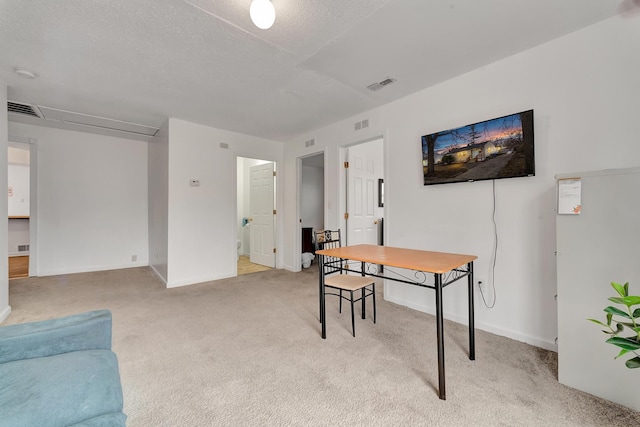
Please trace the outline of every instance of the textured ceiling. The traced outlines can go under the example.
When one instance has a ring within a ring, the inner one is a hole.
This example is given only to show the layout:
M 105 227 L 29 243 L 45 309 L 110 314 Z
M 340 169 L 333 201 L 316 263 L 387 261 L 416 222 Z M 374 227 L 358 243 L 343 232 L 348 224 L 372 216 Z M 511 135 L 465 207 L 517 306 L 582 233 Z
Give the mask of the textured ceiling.
M 262 31 L 251 24 L 248 11 L 251 0 L 4 0 L 0 1 L 0 78 L 7 83 L 9 100 L 156 127 L 170 117 L 285 142 L 296 135 L 341 120 L 618 14 L 638 5 L 638 0 L 321 0 L 273 0 L 277 16 L 273 28 Z M 397 78 L 397 82 L 374 93 L 365 87 L 388 77 Z M 25 67 L 39 74 L 35 81 L 22 78 L 13 73 L 14 67 Z

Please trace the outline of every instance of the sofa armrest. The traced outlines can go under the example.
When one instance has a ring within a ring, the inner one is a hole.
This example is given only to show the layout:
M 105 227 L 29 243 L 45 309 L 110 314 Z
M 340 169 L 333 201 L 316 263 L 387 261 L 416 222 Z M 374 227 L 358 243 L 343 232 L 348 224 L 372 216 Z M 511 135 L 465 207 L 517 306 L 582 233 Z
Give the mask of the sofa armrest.
M 50 356 L 75 351 L 94 349 L 111 350 L 111 338 L 112 318 L 110 310 L 98 310 L 73 315 L 66 317 L 42 321 L 10 325 L 0 327 L 0 363 L 4 363 L 19 360 Z

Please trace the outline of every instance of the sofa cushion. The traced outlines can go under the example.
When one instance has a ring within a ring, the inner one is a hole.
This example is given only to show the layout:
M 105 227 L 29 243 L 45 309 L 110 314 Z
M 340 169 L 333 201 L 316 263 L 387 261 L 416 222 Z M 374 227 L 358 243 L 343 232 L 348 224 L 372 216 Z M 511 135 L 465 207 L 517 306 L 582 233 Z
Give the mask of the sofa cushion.
M 124 427 L 126 423 L 127 416 L 123 413 L 111 413 L 109 414 L 103 415 L 89 419 L 73 425 L 69 427 Z
M 0 363 L 37 357 L 49 356 L 74 351 L 92 349 L 111 349 L 111 327 L 112 319 L 111 312 L 107 310 L 97 310 L 55 319 L 4 326 L 0 327 Z
M 115 354 L 109 350 L 86 350 L 46 357 L 21 360 L 0 364 L 0 427 L 17 426 L 61 427 L 80 423 L 86 420 L 105 415 L 122 413 L 123 401 L 117 358 Z M 90 426 L 103 426 L 119 424 L 100 424 L 98 419 L 96 424 L 86 424 Z

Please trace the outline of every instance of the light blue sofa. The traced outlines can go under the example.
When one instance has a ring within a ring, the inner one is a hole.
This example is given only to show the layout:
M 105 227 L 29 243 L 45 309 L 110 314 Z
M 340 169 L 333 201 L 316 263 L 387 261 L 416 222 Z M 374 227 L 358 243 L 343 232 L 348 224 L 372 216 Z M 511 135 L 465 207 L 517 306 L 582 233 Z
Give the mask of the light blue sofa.
M 111 333 L 112 321 L 111 312 L 107 310 L 98 310 L 56 319 L 0 327 L 0 427 L 56 427 L 67 426 L 100 427 L 125 426 L 126 416 L 123 412 L 123 399 L 117 357 L 111 350 Z

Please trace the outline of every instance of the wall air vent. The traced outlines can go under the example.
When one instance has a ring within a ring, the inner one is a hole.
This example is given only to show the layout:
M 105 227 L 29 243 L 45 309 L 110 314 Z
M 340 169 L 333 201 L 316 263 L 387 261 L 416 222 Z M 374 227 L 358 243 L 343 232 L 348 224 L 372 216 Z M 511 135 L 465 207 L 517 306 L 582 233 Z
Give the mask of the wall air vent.
M 9 112 L 30 116 L 43 119 L 43 115 L 38 108 L 39 107 L 28 104 L 21 103 L 10 101 L 7 102 L 8 112 Z
M 366 87 L 370 90 L 375 91 L 376 91 L 392 83 L 396 82 L 396 79 L 389 77 L 388 77 L 383 80 L 379 82 L 374 83 Z
M 8 101 L 8 117 L 10 121 L 38 124 L 58 128 L 76 130 L 97 134 L 122 137 L 144 141 L 148 141 L 160 130 L 156 127 L 91 115 L 58 109 L 44 106 L 12 101 Z

